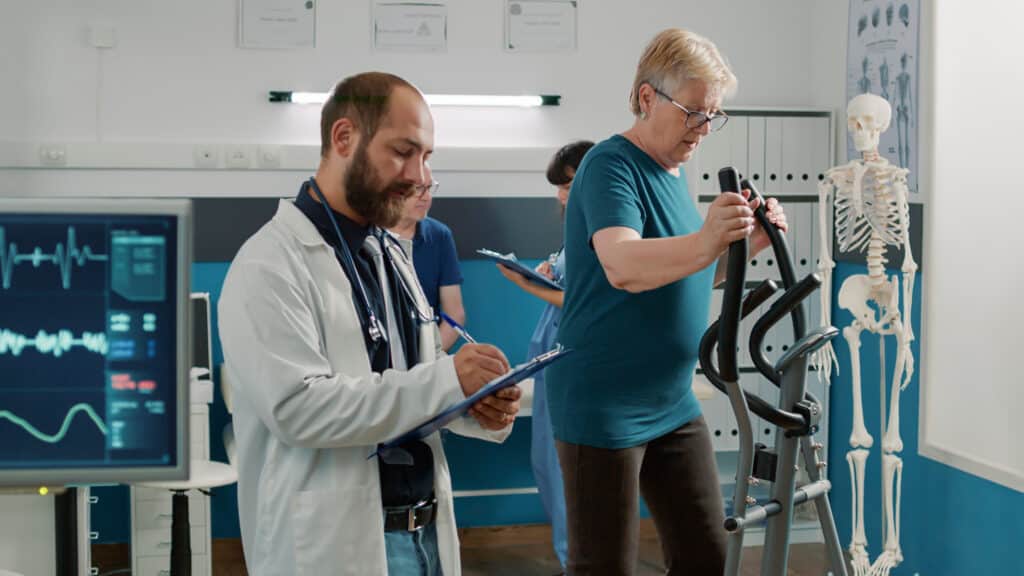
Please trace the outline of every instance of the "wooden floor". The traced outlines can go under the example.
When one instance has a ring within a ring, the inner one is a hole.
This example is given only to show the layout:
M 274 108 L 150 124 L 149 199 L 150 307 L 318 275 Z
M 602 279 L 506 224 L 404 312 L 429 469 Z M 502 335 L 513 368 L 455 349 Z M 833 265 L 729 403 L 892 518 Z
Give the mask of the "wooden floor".
M 461 529 L 463 576 L 552 576 L 562 571 L 550 545 L 550 527 L 537 525 L 493 528 L 477 528 Z M 788 576 L 820 576 L 826 573 L 824 545 L 819 544 L 798 544 L 791 547 Z M 240 541 L 233 539 L 218 539 L 213 542 L 213 576 L 247 576 Z M 643 523 L 641 531 L 641 543 L 636 576 L 664 575 L 657 537 L 649 523 Z M 93 545 L 93 564 L 101 574 L 116 570 L 130 569 L 130 552 L 127 544 Z M 741 576 L 754 576 L 760 573 L 761 547 L 747 547 L 744 552 Z M 117 572 L 121 576 L 129 572 Z
M 550 545 L 550 528 L 546 526 L 518 526 L 514 527 L 460 529 L 463 576 L 552 576 L 562 571 Z M 788 576 L 820 576 L 827 573 L 824 544 L 797 544 L 791 546 Z M 652 524 L 642 521 L 640 547 L 636 576 L 664 575 L 661 550 Z M 761 547 L 747 547 L 744 551 L 740 574 L 744 576 L 755 576 L 760 574 Z

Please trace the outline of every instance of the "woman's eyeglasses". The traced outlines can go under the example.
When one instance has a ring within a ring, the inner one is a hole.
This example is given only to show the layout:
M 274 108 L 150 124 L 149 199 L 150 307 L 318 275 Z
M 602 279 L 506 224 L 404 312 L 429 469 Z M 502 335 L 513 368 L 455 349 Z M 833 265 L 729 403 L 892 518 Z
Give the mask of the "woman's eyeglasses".
M 685 123 L 686 127 L 693 129 L 698 128 L 709 122 L 711 132 L 720 130 L 727 122 L 729 118 L 726 114 L 722 113 L 707 114 L 699 111 L 691 111 L 657 88 L 652 87 L 657 95 L 662 97 L 686 114 Z

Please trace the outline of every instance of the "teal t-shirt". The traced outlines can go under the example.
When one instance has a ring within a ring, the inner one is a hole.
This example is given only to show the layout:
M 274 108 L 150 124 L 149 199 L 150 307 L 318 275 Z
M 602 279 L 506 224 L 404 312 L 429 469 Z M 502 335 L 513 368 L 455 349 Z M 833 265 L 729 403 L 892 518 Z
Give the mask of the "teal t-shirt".
M 700 406 L 692 392 L 692 376 L 697 363 L 699 342 L 707 325 L 714 266 L 657 289 L 634 294 L 611 287 L 590 241 L 595 233 L 607 227 L 626 227 L 636 230 L 644 239 L 695 234 L 704 223 L 689 193 L 682 170 L 679 176 L 672 175 L 626 138 L 617 135 L 596 145 L 587 153 L 574 178 L 566 214 L 565 234 L 566 286 L 558 341 L 576 352 L 546 369 L 547 395 L 555 437 L 566 442 L 613 449 L 639 445 L 670 432 L 700 415 Z

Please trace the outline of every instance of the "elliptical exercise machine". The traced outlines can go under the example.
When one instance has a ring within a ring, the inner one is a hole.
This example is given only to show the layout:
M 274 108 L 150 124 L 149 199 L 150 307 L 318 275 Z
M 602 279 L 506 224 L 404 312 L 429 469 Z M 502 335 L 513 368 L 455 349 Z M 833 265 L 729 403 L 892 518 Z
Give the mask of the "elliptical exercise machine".
M 725 521 L 725 529 L 729 532 L 725 576 L 739 575 L 745 529 L 767 519 L 761 570 L 761 576 L 786 576 L 790 533 L 794 507 L 809 500 L 814 501 L 825 541 L 828 562 L 833 576 L 847 576 L 847 571 L 828 497 L 832 484 L 821 476 L 825 464 L 818 458 L 821 446 L 812 439 L 821 417 L 821 402 L 806 390 L 807 363 L 810 354 L 839 334 L 836 328 L 828 326 L 806 333 L 803 301 L 820 286 L 820 279 L 813 273 L 797 283 L 785 237 L 769 222 L 762 196 L 761 206 L 755 211 L 755 217 L 768 233 L 778 264 L 785 292 L 754 325 L 749 342 L 750 357 L 761 374 L 780 389 L 777 407 L 740 387 L 736 351 L 740 321 L 779 289 L 774 281 L 766 280 L 743 297 L 748 248 L 747 239 L 730 245 L 721 316 L 706 331 L 700 345 L 700 365 L 707 379 L 717 388 L 728 395 L 737 423 L 740 450 L 732 513 Z M 766 333 L 787 315 L 791 317 L 796 342 L 773 366 L 765 357 L 761 345 Z M 774 449 L 754 444 L 750 411 L 781 430 L 775 437 Z M 736 169 L 727 166 L 718 172 L 720 188 L 723 192 L 742 189 Z M 769 501 L 759 504 L 749 496 L 749 487 L 762 481 L 771 482 Z M 798 453 L 802 453 L 810 482 L 797 487 L 796 483 Z M 760 195 L 750 181 L 743 180 L 742 187 L 751 190 L 752 198 Z M 717 370 L 712 360 L 712 352 L 717 344 Z

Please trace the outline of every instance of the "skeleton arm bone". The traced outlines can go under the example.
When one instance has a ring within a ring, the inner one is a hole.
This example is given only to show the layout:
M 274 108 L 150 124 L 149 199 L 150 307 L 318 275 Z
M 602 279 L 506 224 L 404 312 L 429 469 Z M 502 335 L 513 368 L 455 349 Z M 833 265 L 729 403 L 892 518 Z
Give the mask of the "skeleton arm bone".
M 918 267 L 913 257 L 910 240 L 909 227 L 909 211 L 908 188 L 906 182 L 906 173 L 904 169 L 897 178 L 894 186 L 899 204 L 900 225 L 902 229 L 904 257 L 901 268 L 903 275 L 902 289 L 903 295 L 903 344 L 906 348 L 905 353 L 906 369 L 903 380 L 900 384 L 901 391 L 908 386 L 914 373 L 914 359 L 910 349 L 911 343 L 915 338 L 913 333 L 912 318 L 912 311 L 915 277 Z
M 820 243 L 818 273 L 821 280 L 821 285 L 819 293 L 820 315 L 822 326 L 831 326 L 831 287 L 832 273 L 835 263 L 832 259 L 832 237 L 828 216 L 831 209 L 830 199 L 834 185 L 831 176 L 832 170 L 829 170 L 825 179 L 818 184 L 819 238 Z M 834 366 L 838 374 L 838 363 L 831 343 L 827 343 L 811 355 L 811 365 L 818 369 L 819 379 L 828 382 Z

